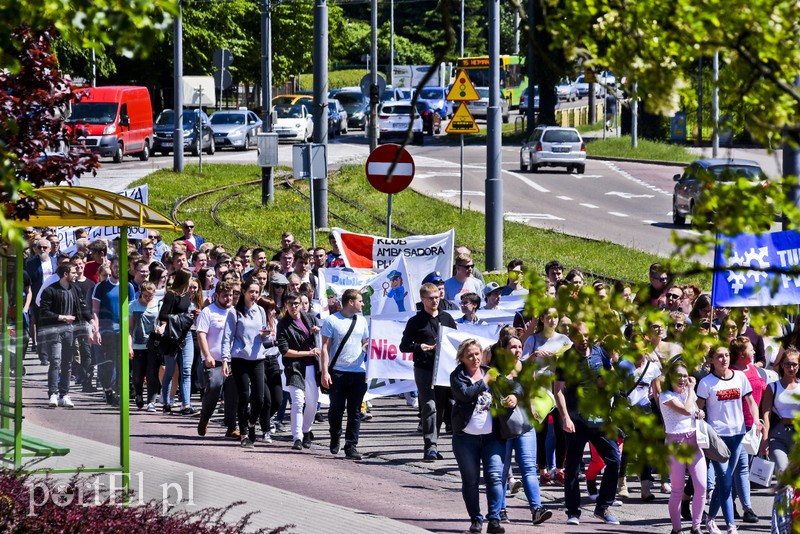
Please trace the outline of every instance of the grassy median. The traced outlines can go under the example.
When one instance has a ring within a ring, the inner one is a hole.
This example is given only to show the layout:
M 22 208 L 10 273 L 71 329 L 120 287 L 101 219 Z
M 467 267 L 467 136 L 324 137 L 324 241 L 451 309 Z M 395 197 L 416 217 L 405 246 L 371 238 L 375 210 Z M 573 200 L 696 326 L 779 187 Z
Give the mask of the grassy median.
M 299 241 L 309 247 L 311 243 L 309 203 L 304 196 L 308 191 L 307 182 L 295 183 L 298 191 L 276 186 L 276 203 L 270 207 L 262 207 L 260 186 L 240 185 L 196 198 L 182 205 L 176 214 L 178 220 L 190 218 L 195 222 L 197 233 L 213 243 L 222 243 L 235 252 L 239 245 L 278 247 L 282 231 L 291 230 Z M 504 225 L 504 261 L 519 257 L 540 273 L 548 260 L 558 259 L 568 268 L 577 268 L 605 277 L 639 282 L 645 280 L 649 264 L 660 259 L 655 255 L 608 242 L 585 239 L 507 221 Z M 393 197 L 393 222 L 403 228 L 393 230 L 393 238 L 410 234 L 432 234 L 455 228 L 456 242 L 470 247 L 479 266 L 484 267 L 485 235 L 485 218 L 482 213 L 466 210 L 462 217 L 458 208 L 437 199 L 427 197 L 408 189 Z M 361 233 L 386 236 L 387 196 L 374 190 L 365 180 L 363 165 L 352 165 L 344 167 L 329 179 L 329 225 Z M 255 166 L 206 164 L 201 175 L 195 166 L 187 166 L 185 174 L 177 175 L 169 170 L 158 171 L 133 184 L 150 183 L 150 205 L 168 215 L 179 200 L 191 194 L 231 184 L 239 184 L 260 178 L 260 168 Z M 327 233 L 317 231 L 317 244 L 327 246 Z M 211 210 L 215 207 L 222 226 L 213 220 Z M 694 280 L 704 287 L 710 286 L 707 280 Z

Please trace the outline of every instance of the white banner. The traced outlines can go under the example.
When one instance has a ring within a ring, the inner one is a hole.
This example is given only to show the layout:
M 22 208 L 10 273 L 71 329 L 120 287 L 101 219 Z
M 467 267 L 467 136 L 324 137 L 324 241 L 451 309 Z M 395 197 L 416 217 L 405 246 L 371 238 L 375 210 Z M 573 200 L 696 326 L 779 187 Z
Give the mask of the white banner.
M 444 279 L 450 278 L 452 270 L 455 233 L 453 229 L 441 234 L 421 236 L 410 236 L 399 239 L 394 239 L 348 232 L 340 228 L 333 228 L 332 230 L 346 267 L 381 270 L 387 268 L 400 256 L 406 257 L 409 273 L 416 284 L 420 284 L 426 275 L 437 270 Z M 419 287 L 414 287 L 411 291 L 417 291 Z
M 439 332 L 439 341 L 437 345 L 434 372 L 434 385 L 450 386 L 450 375 L 458 364 L 456 357 L 459 344 L 469 338 L 475 338 L 480 344 L 482 349 L 486 349 L 497 341 L 497 327 L 492 325 L 469 325 L 467 329 L 457 330 L 442 326 Z M 484 331 L 484 335 L 479 334 Z
M 368 284 L 371 279 L 377 275 L 375 271 L 364 269 L 334 268 L 322 268 L 318 270 L 318 291 L 320 303 L 322 307 L 320 314 L 320 319 L 324 319 L 330 314 L 329 309 L 338 309 L 341 305 L 341 296 L 347 288 L 360 289 Z
M 375 378 L 407 379 L 414 380 L 413 363 L 413 355 L 409 353 L 402 353 L 399 348 L 406 322 L 372 318 L 371 323 L 369 349 L 367 357 L 367 375 L 368 379 Z
M 80 227 L 68 226 L 60 226 L 55 229 L 60 241 L 59 250 L 67 252 L 74 252 L 74 246 L 76 241 L 74 231 Z M 99 237 L 102 237 L 110 241 L 120 236 L 120 227 L 116 226 L 94 226 L 87 227 L 88 233 L 88 238 L 91 242 Z M 143 204 L 148 205 L 149 199 L 149 194 L 148 183 L 144 185 L 129 189 L 117 192 L 117 194 L 131 198 Z M 132 227 L 128 227 L 128 238 L 140 240 L 148 237 L 147 228 Z
M 401 255 L 386 269 L 370 280 L 360 290 L 364 300 L 363 313 L 365 317 L 402 318 L 406 319 L 416 313 L 415 302 L 411 288 L 414 284 L 409 275 L 405 258 Z
M 363 399 L 368 400 L 378 397 L 382 397 L 401 394 L 417 390 L 415 380 L 373 379 L 369 381 L 368 390 Z

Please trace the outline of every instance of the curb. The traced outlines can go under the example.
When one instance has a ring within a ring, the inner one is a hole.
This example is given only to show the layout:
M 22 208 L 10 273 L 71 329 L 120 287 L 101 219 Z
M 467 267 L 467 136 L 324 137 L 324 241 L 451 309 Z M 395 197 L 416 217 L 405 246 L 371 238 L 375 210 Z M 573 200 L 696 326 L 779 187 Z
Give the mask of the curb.
M 606 161 L 628 162 L 662 166 L 685 167 L 690 163 L 673 162 L 654 160 L 637 159 L 603 156 L 587 156 L 587 159 L 593 160 Z

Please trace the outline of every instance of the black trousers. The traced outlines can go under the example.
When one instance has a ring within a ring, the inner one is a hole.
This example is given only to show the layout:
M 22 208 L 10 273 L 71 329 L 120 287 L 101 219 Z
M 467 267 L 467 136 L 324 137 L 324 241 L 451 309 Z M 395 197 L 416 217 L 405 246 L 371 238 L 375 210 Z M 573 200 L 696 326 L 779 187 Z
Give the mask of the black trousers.
M 261 413 L 264 396 L 264 359 L 254 360 L 249 360 L 241 358 L 232 358 L 231 363 L 232 374 L 238 393 L 238 419 L 240 432 L 243 438 L 247 435 L 248 425 L 254 425 Z
M 342 422 L 345 411 L 347 412 L 347 425 L 345 431 L 345 450 L 358 444 L 360 429 L 360 409 L 367 387 L 366 374 L 362 372 L 346 372 L 334 370 L 331 375 L 332 383 L 329 391 L 330 405 L 328 413 L 331 438 L 340 438 L 342 431 Z

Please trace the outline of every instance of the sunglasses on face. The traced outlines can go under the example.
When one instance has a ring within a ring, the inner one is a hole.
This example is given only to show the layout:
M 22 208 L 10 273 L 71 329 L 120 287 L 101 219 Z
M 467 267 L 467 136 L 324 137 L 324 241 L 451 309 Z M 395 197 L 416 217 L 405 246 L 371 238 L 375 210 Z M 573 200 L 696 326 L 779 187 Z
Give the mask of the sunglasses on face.
M 667 293 L 666 296 L 666 298 L 680 299 L 681 297 L 681 295 L 671 293 Z

